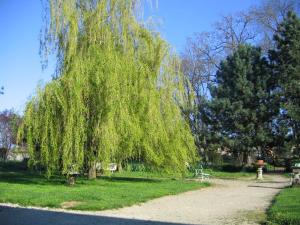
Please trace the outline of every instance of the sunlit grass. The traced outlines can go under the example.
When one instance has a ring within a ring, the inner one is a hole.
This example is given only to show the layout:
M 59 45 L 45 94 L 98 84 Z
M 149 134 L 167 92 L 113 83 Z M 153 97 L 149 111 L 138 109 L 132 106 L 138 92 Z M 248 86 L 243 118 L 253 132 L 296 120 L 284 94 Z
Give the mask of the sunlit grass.
M 210 184 L 184 180 L 186 179 L 174 179 L 153 173 L 147 173 L 132 172 L 116 173 L 108 177 L 101 177 L 95 180 L 88 180 L 84 177 L 79 177 L 76 182 L 75 186 L 70 187 L 66 185 L 64 177 L 57 176 L 47 180 L 44 176 L 23 170 L 17 166 L 12 165 L 6 166 L 0 166 L 0 202 L 7 203 L 13 203 L 28 206 L 35 206 L 60 208 L 67 205 L 69 209 L 90 210 L 100 210 L 116 208 L 127 206 L 147 201 L 151 199 L 167 195 L 172 195 L 191 190 L 195 190 L 203 187 L 207 187 Z
M 289 225 L 299 225 L 300 223 L 300 189 L 299 187 L 295 187 L 293 188 L 287 188 L 280 192 L 280 193 L 275 199 L 271 207 L 268 212 L 268 218 L 269 224 L 276 225 L 282 225 L 280 224 Z

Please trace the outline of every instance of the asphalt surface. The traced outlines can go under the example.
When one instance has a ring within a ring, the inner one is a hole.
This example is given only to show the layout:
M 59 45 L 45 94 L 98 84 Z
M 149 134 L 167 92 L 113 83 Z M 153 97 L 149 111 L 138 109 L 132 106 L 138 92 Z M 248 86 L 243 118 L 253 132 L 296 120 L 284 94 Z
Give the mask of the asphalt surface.
M 68 213 L 48 211 L 44 210 L 31 209 L 25 208 L 17 208 L 4 206 L 0 206 L 0 225 L 183 225 L 185 224 L 162 222 L 150 221 L 144 220 L 128 219 L 102 216 L 84 215 Z

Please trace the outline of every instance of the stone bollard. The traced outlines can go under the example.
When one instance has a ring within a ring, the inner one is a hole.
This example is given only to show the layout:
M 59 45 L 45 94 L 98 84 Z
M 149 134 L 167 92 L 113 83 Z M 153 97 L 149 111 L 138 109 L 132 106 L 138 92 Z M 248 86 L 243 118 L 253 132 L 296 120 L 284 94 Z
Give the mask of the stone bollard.
M 262 167 L 259 167 L 257 170 L 257 179 L 259 180 L 263 180 L 263 171 Z
M 297 174 L 294 174 L 292 185 L 298 185 L 299 187 L 300 183 L 300 173 L 295 173 Z
M 295 185 L 300 186 L 300 163 L 296 163 L 292 168 L 292 175 L 291 179 L 293 187 Z

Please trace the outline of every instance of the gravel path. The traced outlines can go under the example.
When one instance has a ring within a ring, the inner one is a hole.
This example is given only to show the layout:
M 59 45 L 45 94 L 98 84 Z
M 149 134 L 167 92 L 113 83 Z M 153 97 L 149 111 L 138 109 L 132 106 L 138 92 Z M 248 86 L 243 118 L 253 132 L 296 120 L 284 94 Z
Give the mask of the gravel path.
M 288 184 L 288 179 L 277 175 L 269 176 L 262 182 L 258 182 L 254 180 L 221 180 L 217 179 L 211 180 L 213 187 L 188 192 L 177 195 L 168 196 L 152 200 L 142 204 L 119 209 L 94 212 L 70 211 L 59 209 L 42 209 L 34 207 L 24 208 L 8 204 L 0 204 L 0 225 L 50 225 L 54 224 L 59 225 L 80 225 L 87 224 L 108 225 L 112 224 L 129 225 L 148 225 L 187 224 L 220 225 L 226 224 L 235 225 L 251 225 L 258 224 L 264 219 L 265 211 L 268 207 L 273 197 L 284 187 Z
M 252 224 L 258 224 L 264 219 L 265 211 L 268 207 L 273 197 L 284 187 L 288 184 L 288 179 L 281 176 L 269 175 L 264 181 L 260 182 L 253 180 L 211 180 L 215 187 L 188 192 L 173 196 L 168 196 L 153 200 L 142 204 L 115 210 L 102 211 L 100 215 L 115 217 L 130 218 L 148 220 L 169 222 L 191 224 L 207 224 L 211 225 L 232 224 Z

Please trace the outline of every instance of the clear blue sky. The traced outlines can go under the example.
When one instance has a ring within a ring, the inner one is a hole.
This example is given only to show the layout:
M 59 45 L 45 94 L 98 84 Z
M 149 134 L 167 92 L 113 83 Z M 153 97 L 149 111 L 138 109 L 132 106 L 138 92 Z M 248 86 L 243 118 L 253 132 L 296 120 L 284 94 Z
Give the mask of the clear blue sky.
M 40 62 L 39 51 L 39 34 L 42 23 L 42 10 L 40 0 L 0 0 L 0 85 L 5 86 L 5 94 L 0 96 L 0 110 L 13 108 L 21 113 L 28 98 L 33 95 L 38 82 L 46 82 L 50 80 L 54 69 L 52 64 L 46 71 L 42 71 Z M 159 30 L 164 38 L 179 52 L 183 49 L 187 38 L 194 34 L 192 33 L 210 30 L 212 25 L 221 15 L 246 9 L 251 5 L 257 4 L 260 0 L 158 0 L 158 8 L 154 8 L 151 13 L 155 18 L 159 18 L 162 22 Z

